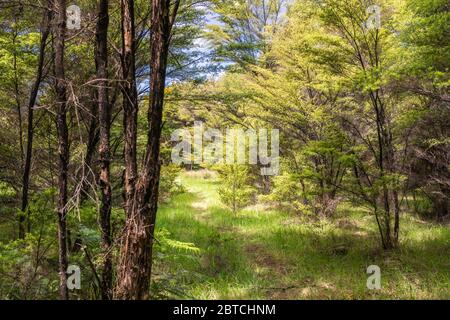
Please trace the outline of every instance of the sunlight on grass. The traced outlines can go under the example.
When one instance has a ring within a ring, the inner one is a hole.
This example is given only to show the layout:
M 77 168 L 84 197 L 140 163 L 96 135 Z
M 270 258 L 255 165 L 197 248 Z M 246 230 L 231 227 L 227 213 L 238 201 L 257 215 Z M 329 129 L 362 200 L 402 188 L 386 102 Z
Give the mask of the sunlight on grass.
M 450 298 L 450 232 L 448 228 L 424 222 L 418 222 L 415 218 L 405 215 L 402 221 L 401 248 L 394 252 L 385 252 L 380 249 L 378 236 L 373 217 L 364 210 L 356 210 L 344 205 L 332 220 L 313 220 L 287 213 L 250 207 L 241 211 L 235 215 L 221 204 L 217 194 L 218 182 L 215 177 L 184 173 L 179 179 L 188 192 L 174 197 L 171 202 L 163 206 L 158 217 L 158 227 L 168 229 L 174 239 L 194 243 L 202 251 L 198 257 L 182 258 L 164 267 L 164 272 L 176 274 L 181 269 L 187 270 L 186 275 L 177 280 L 187 296 L 199 299 L 410 299 Z M 374 264 L 380 266 L 382 271 L 382 289 L 377 292 L 366 289 L 367 267 Z

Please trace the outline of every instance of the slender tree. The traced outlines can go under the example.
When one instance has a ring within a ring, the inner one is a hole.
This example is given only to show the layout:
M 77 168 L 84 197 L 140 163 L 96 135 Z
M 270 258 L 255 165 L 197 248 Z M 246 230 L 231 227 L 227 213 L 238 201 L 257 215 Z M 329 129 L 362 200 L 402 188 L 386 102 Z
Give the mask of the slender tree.
M 67 248 L 67 227 L 66 223 L 68 192 L 68 176 L 69 154 L 69 148 L 67 118 L 67 91 L 65 77 L 64 57 L 66 28 L 66 0 L 54 0 L 53 5 L 54 27 L 54 68 L 55 86 L 57 109 L 57 120 L 58 154 L 59 161 L 58 170 L 58 188 L 59 192 L 57 208 L 58 224 L 59 260 L 60 286 L 60 298 L 66 301 L 69 297 L 67 283 L 67 269 L 68 265 Z
M 100 187 L 102 196 L 102 200 L 100 212 L 100 223 L 102 235 L 102 246 L 104 254 L 104 259 L 102 271 L 102 299 L 111 299 L 112 273 L 112 268 L 111 245 L 112 245 L 110 220 L 111 210 L 111 201 L 110 162 L 110 133 L 111 111 L 108 99 L 108 47 L 107 42 L 109 19 L 108 6 L 110 1 L 106 0 L 99 0 L 98 16 L 96 38 L 96 62 L 98 86 L 98 107 L 99 115 L 100 137 L 99 153 L 100 159 Z
M 40 85 L 43 78 L 44 70 L 45 51 L 48 37 L 51 30 L 51 26 L 50 24 L 52 11 L 51 10 L 51 1 L 49 0 L 47 7 L 45 10 L 42 24 L 40 44 L 38 63 L 35 80 L 31 92 L 28 104 L 28 120 L 26 153 L 22 181 L 22 197 L 21 210 L 24 215 L 27 210 L 28 218 L 28 224 L 27 228 L 29 233 L 31 228 L 30 221 L 30 213 L 28 209 L 29 186 L 33 146 L 34 126 L 33 120 L 34 116 L 34 109 Z M 22 227 L 21 239 L 24 237 L 23 226 Z
M 180 4 L 179 0 L 175 1 L 171 6 L 171 0 L 152 0 L 152 24 L 151 28 L 152 34 L 150 96 L 150 103 L 148 113 L 148 137 L 144 162 L 142 172 L 134 189 L 134 195 L 127 217 L 118 270 L 118 282 L 116 288 L 116 299 L 144 299 L 148 297 L 151 274 L 153 237 L 154 233 L 158 200 L 158 194 L 160 174 L 160 142 L 162 126 L 162 113 L 163 109 L 167 62 L 172 29 Z
M 21 95 L 19 76 L 18 54 L 19 50 L 17 50 L 18 46 L 19 46 L 18 41 L 19 34 L 18 25 L 18 20 L 22 13 L 23 9 L 19 8 L 14 14 L 14 20 L 12 31 L 12 39 L 13 51 L 12 58 L 13 75 L 13 88 L 15 104 L 17 110 L 18 124 L 18 131 L 20 158 L 20 164 L 23 169 L 24 161 L 23 138 L 22 110 Z M 25 215 L 21 214 L 19 216 L 19 238 L 22 239 L 25 237 Z
M 132 208 L 132 200 L 134 195 L 135 185 L 137 178 L 137 126 L 138 104 L 138 97 L 136 85 L 136 68 L 135 63 L 136 48 L 135 29 L 134 6 L 134 0 L 121 0 L 121 9 L 122 17 L 121 21 L 122 27 L 122 54 L 121 58 L 122 68 L 122 84 L 123 106 L 123 123 L 125 144 L 124 147 L 124 159 L 125 163 L 124 180 L 124 191 L 125 211 L 128 217 Z

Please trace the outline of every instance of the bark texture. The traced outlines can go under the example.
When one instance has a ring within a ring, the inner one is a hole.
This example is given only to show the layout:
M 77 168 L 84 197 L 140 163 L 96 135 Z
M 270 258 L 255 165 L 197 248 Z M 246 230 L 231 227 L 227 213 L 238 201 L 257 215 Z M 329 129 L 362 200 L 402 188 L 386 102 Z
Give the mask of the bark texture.
M 108 6 L 110 1 L 106 0 L 99 0 L 98 17 L 96 35 L 96 63 L 98 86 L 98 107 L 99 115 L 100 137 L 99 151 L 100 163 L 100 176 L 99 181 L 102 198 L 100 212 L 100 224 L 102 236 L 102 246 L 104 258 L 102 269 L 102 282 L 101 286 L 102 292 L 102 299 L 106 300 L 111 298 L 112 276 L 112 257 L 111 248 L 112 244 L 111 233 L 111 226 L 110 221 L 112 194 L 110 176 L 110 134 L 111 110 L 108 98 L 108 46 L 107 42 L 109 19 Z
M 60 290 L 60 298 L 66 301 L 69 297 L 67 285 L 67 270 L 68 266 L 67 249 L 67 227 L 66 223 L 68 192 L 68 176 L 69 154 L 68 129 L 67 122 L 67 91 L 65 77 L 64 59 L 66 26 L 66 0 L 54 0 L 53 4 L 54 28 L 54 66 L 55 86 L 57 110 L 57 120 L 58 154 L 58 203 L 57 207 L 58 229 L 59 256 Z
M 124 140 L 124 160 L 125 164 L 124 177 L 124 198 L 126 215 L 129 216 L 132 209 L 132 201 L 135 191 L 135 186 L 137 179 L 137 126 L 138 102 L 135 73 L 136 72 L 135 61 L 136 46 L 135 31 L 134 4 L 134 0 L 121 0 L 122 26 L 122 78 L 123 114 Z
M 174 2 L 172 10 L 170 0 L 152 0 L 152 42 L 151 65 L 150 94 L 150 104 L 148 114 L 148 137 L 144 162 L 141 174 L 134 189 L 134 196 L 128 213 L 122 245 L 118 273 L 118 281 L 116 289 L 116 299 L 131 299 L 136 300 L 148 298 L 151 275 L 153 240 L 158 202 L 158 194 L 160 174 L 160 143 L 166 74 L 167 61 L 172 28 L 178 9 L 179 1 Z

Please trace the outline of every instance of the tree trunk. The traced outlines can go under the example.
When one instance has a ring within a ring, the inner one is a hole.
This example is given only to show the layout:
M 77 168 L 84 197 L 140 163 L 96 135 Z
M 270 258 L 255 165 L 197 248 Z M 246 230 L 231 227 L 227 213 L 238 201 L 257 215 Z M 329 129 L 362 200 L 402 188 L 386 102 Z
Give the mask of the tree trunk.
M 18 118 L 18 125 L 20 158 L 21 162 L 20 163 L 21 168 L 23 168 L 24 162 L 23 139 L 23 132 L 22 117 L 21 104 L 20 97 L 21 95 L 19 87 L 19 80 L 17 58 L 17 54 L 18 50 L 16 48 L 17 43 L 17 39 L 19 32 L 17 29 L 17 22 L 18 14 L 14 12 L 14 30 L 12 34 L 13 56 L 13 60 L 14 82 L 13 80 L 14 88 L 14 98 L 16 106 Z M 25 216 L 22 211 L 19 215 L 19 239 L 25 239 Z
M 24 215 L 27 211 L 27 231 L 31 232 L 30 212 L 28 208 L 29 185 L 30 177 L 32 153 L 34 132 L 33 128 L 34 106 L 35 105 L 39 89 L 43 76 L 43 69 L 44 65 L 46 44 L 50 31 L 51 13 L 52 15 L 51 6 L 51 1 L 49 0 L 48 3 L 48 8 L 45 12 L 42 26 L 39 55 L 38 64 L 35 81 L 32 88 L 28 105 L 28 115 L 27 142 L 22 184 L 22 197 L 21 210 Z
M 391 130 L 389 126 L 389 122 L 387 118 L 385 106 L 381 99 L 379 90 L 370 91 L 370 96 L 376 118 L 377 133 L 379 153 L 378 155 L 377 164 L 380 171 L 380 177 L 379 177 L 383 184 L 381 195 L 384 220 L 384 237 L 383 248 L 389 250 L 398 246 L 400 209 L 398 198 L 398 193 L 393 187 L 388 185 L 385 180 L 386 175 L 391 175 L 395 173 L 395 156 Z M 394 228 L 391 227 L 392 212 L 394 216 Z
M 124 193 L 125 211 L 128 218 L 132 209 L 132 201 L 135 191 L 135 186 L 137 179 L 137 128 L 138 100 L 135 75 L 135 47 L 136 43 L 135 36 L 134 0 L 121 0 L 122 24 L 122 73 L 123 81 L 122 85 L 123 105 L 123 121 L 125 145 L 124 148 L 124 160 L 125 164 L 124 181 L 124 185 L 125 189 Z
M 96 63 L 98 84 L 98 106 L 99 114 L 100 136 L 99 154 L 100 158 L 100 186 L 102 197 L 102 201 L 100 211 L 100 223 L 102 235 L 102 246 L 104 258 L 102 269 L 102 299 L 106 300 L 111 298 L 112 276 L 112 260 L 111 245 L 112 247 L 110 216 L 111 214 L 111 203 L 112 197 L 111 193 L 110 170 L 110 133 L 111 111 L 108 99 L 108 59 L 107 40 L 109 19 L 108 8 L 109 0 L 100 0 L 99 5 L 96 38 Z
M 435 197 L 432 197 L 431 199 L 433 203 L 433 208 L 436 214 L 436 220 L 439 222 L 444 222 L 446 217 L 449 213 L 449 200 L 448 196 L 449 192 L 447 189 L 441 187 L 441 194 L 439 194 Z
M 393 191 L 394 214 L 394 242 L 396 246 L 398 245 L 400 228 L 400 207 L 398 193 L 397 191 Z
M 54 23 L 54 52 L 55 56 L 54 61 L 55 86 L 57 109 L 57 126 L 59 167 L 58 176 L 58 188 L 59 192 L 57 209 L 58 223 L 58 235 L 59 249 L 60 297 L 64 300 L 68 300 L 67 275 L 68 260 L 67 255 L 67 234 L 66 219 L 67 211 L 68 183 L 69 148 L 68 139 L 67 112 L 67 96 L 65 78 L 64 58 L 66 25 L 66 0 L 55 0 L 53 3 L 53 8 L 55 20 Z
M 151 274 L 153 237 L 154 233 L 158 200 L 158 195 L 160 172 L 160 141 L 162 126 L 162 119 L 168 51 L 172 26 L 178 10 L 179 1 L 175 2 L 172 16 L 170 12 L 170 0 L 152 0 L 152 45 L 150 91 L 150 103 L 148 115 L 149 131 L 143 170 L 135 189 L 135 194 L 130 212 L 127 218 L 124 237 L 121 250 L 118 274 L 118 283 L 116 289 L 116 299 L 132 299 L 136 300 L 148 298 Z

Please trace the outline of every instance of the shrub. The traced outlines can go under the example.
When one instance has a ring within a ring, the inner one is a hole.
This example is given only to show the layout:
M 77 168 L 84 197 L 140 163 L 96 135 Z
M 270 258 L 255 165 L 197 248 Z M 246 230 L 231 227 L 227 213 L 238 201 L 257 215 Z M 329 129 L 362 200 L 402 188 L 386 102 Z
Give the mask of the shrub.
M 159 195 L 160 201 L 164 201 L 170 198 L 170 196 L 174 194 L 183 192 L 183 186 L 177 181 L 177 177 L 178 177 L 182 169 L 178 166 L 173 164 L 170 164 L 162 166 L 161 171 L 160 188 Z
M 235 215 L 239 210 L 251 203 L 255 194 L 255 189 L 251 183 L 251 180 L 248 168 L 243 165 L 234 164 L 232 165 L 225 165 L 220 167 L 219 171 L 221 186 L 218 191 L 221 201 L 232 210 Z

